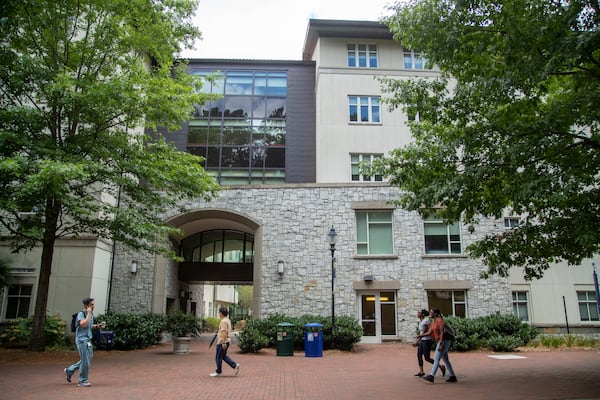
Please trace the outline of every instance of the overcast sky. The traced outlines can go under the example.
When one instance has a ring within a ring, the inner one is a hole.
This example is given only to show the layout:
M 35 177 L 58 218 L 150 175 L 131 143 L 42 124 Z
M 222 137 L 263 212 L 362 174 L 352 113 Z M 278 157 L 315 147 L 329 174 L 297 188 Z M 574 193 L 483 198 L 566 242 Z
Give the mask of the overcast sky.
M 195 17 L 196 25 L 202 32 L 203 39 L 197 43 L 194 50 L 187 50 L 182 53 L 182 57 L 197 58 L 273 59 L 278 60 L 300 60 L 309 19 L 363 20 L 376 21 L 390 13 L 386 6 L 393 4 L 394 0 L 200 0 L 200 5 Z

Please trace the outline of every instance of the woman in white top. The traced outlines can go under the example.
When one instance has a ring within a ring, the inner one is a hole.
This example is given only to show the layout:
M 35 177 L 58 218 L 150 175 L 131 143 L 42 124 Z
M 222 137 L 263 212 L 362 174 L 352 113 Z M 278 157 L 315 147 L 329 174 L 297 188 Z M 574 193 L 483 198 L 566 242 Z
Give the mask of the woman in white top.
M 414 375 L 420 377 L 425 375 L 423 368 L 424 360 L 432 364 L 435 362 L 431 357 L 432 338 L 428 331 L 430 330 L 429 313 L 427 310 L 420 310 L 417 315 L 420 321 L 419 324 L 419 334 L 417 337 L 417 341 L 416 345 L 418 346 L 417 356 L 419 368 L 419 372 Z M 445 375 L 445 366 L 439 366 L 443 374 Z

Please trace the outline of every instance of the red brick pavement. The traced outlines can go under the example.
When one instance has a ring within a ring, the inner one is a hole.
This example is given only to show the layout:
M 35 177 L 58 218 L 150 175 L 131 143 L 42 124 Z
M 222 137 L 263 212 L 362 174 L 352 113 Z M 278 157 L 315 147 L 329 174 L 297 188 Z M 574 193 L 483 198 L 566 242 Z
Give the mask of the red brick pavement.
M 507 360 L 492 359 L 489 352 L 450 353 L 458 378 L 458 383 L 447 383 L 439 375 L 434 385 L 412 375 L 417 371 L 415 348 L 405 344 L 359 345 L 355 352 L 325 351 L 322 358 L 305 357 L 303 352 L 296 352 L 294 356 L 277 356 L 273 350 L 264 350 L 257 354 L 242 354 L 234 344 L 229 355 L 241 365 L 239 376 L 233 376 L 233 370 L 225 365 L 222 377 L 212 378 L 208 375 L 214 371 L 214 348 L 208 349 L 208 336 L 193 342 L 191 354 L 185 355 L 173 355 L 171 343 L 164 343 L 149 349 L 129 352 L 111 351 L 95 351 L 90 377 L 91 388 L 76 388 L 77 372 L 69 385 L 64 379 L 63 368 L 78 359 L 75 352 L 62 357 L 49 355 L 41 361 L 34 355 L 31 361 L 6 360 L 8 352 L 0 353 L 0 400 L 38 399 L 53 400 L 87 399 L 122 399 L 126 400 L 169 399 L 287 400 L 298 399 L 431 399 L 440 396 L 442 388 L 447 399 L 600 399 L 600 352 L 596 350 L 556 351 L 511 353 L 526 358 Z

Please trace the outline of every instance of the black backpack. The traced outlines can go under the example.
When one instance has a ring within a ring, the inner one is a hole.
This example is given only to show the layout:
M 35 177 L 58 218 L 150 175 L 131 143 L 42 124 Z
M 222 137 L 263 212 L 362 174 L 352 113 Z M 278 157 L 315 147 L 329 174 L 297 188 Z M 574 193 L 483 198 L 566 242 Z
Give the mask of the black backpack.
M 444 328 L 444 332 L 443 330 L 444 336 L 444 338 L 449 340 L 454 341 L 455 337 L 455 333 L 453 328 L 445 321 Z
M 79 314 L 82 311 L 75 312 L 77 313 L 72 314 L 71 328 L 71 332 L 76 332 L 77 324 L 77 318 Z

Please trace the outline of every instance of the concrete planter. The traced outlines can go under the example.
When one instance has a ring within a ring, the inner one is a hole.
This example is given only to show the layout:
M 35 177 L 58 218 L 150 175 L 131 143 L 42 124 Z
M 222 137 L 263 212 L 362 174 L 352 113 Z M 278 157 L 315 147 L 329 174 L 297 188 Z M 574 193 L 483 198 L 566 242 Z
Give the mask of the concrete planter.
M 176 354 L 188 354 L 190 349 L 191 337 L 174 337 L 172 338 L 173 346 L 173 353 Z

